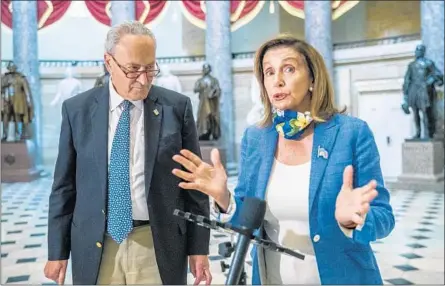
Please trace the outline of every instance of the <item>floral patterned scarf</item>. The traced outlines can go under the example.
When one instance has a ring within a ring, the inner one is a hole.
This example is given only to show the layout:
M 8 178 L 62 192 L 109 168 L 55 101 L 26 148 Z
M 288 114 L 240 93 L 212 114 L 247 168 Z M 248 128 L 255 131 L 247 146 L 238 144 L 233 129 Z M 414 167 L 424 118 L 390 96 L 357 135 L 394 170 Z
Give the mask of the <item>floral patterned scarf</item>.
M 287 110 L 282 111 L 280 110 L 275 110 L 273 116 L 273 123 L 275 128 L 278 133 L 282 135 L 287 139 L 291 139 L 296 140 L 300 138 L 304 131 L 306 127 L 310 125 L 313 120 L 309 112 L 302 113 L 297 111 Z

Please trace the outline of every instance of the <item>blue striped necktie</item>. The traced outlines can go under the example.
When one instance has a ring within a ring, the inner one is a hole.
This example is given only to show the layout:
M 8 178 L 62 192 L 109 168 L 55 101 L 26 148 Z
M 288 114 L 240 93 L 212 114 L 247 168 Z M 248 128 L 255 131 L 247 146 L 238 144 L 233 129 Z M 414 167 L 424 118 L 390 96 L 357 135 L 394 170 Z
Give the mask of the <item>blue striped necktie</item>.
M 108 203 L 107 230 L 111 237 L 119 244 L 127 238 L 133 227 L 132 214 L 132 207 L 130 185 L 130 109 L 132 104 L 127 99 L 122 104 L 123 109 L 116 130 L 113 140 L 109 164 L 108 181 Z

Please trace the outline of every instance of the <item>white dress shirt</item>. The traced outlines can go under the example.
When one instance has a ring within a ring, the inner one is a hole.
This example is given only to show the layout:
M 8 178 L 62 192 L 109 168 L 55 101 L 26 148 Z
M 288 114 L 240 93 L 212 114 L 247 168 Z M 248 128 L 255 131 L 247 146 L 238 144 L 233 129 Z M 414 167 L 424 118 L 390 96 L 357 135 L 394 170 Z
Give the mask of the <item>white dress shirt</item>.
M 281 284 L 304 284 L 321 285 L 309 229 L 309 193 L 311 161 L 298 165 L 287 165 L 282 163 L 275 159 L 272 168 L 266 192 L 267 208 L 264 220 L 264 229 L 269 238 L 276 243 L 297 251 L 306 255 L 305 260 L 301 260 L 287 255 L 283 255 L 274 251 L 266 250 L 264 252 L 266 264 L 266 272 L 264 284 L 268 285 Z M 292 184 L 289 184 L 289 178 L 292 178 Z
M 144 175 L 145 163 L 145 149 L 144 122 L 143 109 L 144 107 L 142 99 L 137 101 L 129 101 L 132 103 L 130 111 L 130 185 L 132 204 L 132 214 L 134 220 L 147 220 L 149 219 L 147 202 L 145 194 L 145 179 Z M 122 107 L 121 103 L 125 100 L 116 91 L 112 84 L 112 80 L 110 77 L 109 86 L 110 99 L 109 104 L 110 108 L 109 112 L 108 153 L 108 158 L 110 158 L 112 144 L 117 125 L 122 111 Z

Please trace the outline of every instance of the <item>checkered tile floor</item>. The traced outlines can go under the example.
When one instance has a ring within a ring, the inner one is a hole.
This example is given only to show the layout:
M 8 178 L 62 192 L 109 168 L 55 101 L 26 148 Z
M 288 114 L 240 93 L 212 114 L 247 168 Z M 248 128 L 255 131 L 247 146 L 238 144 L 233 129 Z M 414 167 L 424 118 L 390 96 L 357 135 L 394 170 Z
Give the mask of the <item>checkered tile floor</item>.
M 407 191 L 392 191 L 392 204 L 395 211 L 397 224 L 395 229 L 389 237 L 381 241 L 376 241 L 373 245 L 385 283 L 397 285 L 422 284 L 444 284 L 444 193 L 434 193 Z M 1 276 L 0 283 L 35 284 L 54 284 L 43 277 L 43 270 L 47 253 L 46 247 L 47 217 L 47 203 L 51 180 L 47 178 L 27 184 L 2 184 L 1 244 Z M 221 269 L 221 261 L 229 263 L 231 259 L 223 259 L 218 253 L 218 243 L 230 241 L 230 237 L 225 234 L 213 233 L 211 241 L 211 267 L 214 279 L 212 284 L 224 284 L 225 276 Z M 251 272 L 251 262 L 247 260 L 246 269 L 249 276 Z M 231 189 L 236 184 L 235 179 L 230 179 Z M 65 283 L 71 284 L 70 272 Z

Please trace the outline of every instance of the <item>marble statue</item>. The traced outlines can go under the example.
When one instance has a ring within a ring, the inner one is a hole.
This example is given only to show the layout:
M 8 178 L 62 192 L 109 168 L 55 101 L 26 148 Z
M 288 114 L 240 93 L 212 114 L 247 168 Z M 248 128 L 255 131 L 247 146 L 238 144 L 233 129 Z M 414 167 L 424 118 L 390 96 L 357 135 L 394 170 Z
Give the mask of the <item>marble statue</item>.
M 33 102 L 31 93 L 27 79 L 23 74 L 17 71 L 17 67 L 14 63 L 10 62 L 7 67 L 8 71 L 2 76 L 1 83 L 1 91 L 2 103 L 1 108 L 2 124 L 2 141 L 8 139 L 8 141 L 19 141 L 31 138 L 30 129 L 30 124 L 33 120 L 34 114 Z M 15 122 L 15 138 L 11 139 L 7 138 L 9 133 L 9 122 Z
M 170 68 L 166 65 L 164 65 L 160 67 L 160 71 L 159 75 L 155 79 L 155 80 L 154 84 L 161 87 L 181 93 L 182 91 L 181 82 L 180 84 L 179 78 L 171 73 Z
M 106 68 L 105 63 L 103 66 L 104 73 L 96 79 L 94 86 L 95 87 L 106 86 L 108 83 L 110 75 L 109 74 L 108 70 Z
M 436 113 L 435 106 L 437 99 L 437 94 L 435 86 L 442 86 L 444 82 L 444 78 L 442 73 L 438 69 L 433 61 L 425 57 L 426 47 L 421 44 L 416 47 L 415 54 L 415 60 L 410 63 L 404 78 L 403 89 L 404 99 L 401 108 L 406 114 L 410 114 L 410 107 L 414 114 L 414 120 L 416 131 L 416 133 L 412 139 L 432 139 L 436 131 Z M 423 119 L 421 124 L 420 112 L 422 113 Z M 423 137 L 421 131 L 423 128 Z
M 251 99 L 253 104 L 252 108 L 247 115 L 246 122 L 247 120 L 248 125 L 252 125 L 257 123 L 263 118 L 264 114 L 264 107 L 261 100 L 261 92 L 260 87 L 257 80 L 255 76 L 252 76 L 251 85 L 251 93 L 250 91 Z
M 58 105 L 56 104 L 61 103 L 67 99 L 72 97 L 78 94 L 82 91 L 82 85 L 80 81 L 73 76 L 73 72 L 71 67 L 68 67 L 65 72 L 65 78 L 60 82 L 58 86 L 56 95 L 52 101 L 51 101 L 50 105 L 53 106 Z
M 199 94 L 199 101 L 197 123 L 197 127 L 199 139 L 205 141 L 218 140 L 220 136 L 220 123 L 219 100 L 221 95 L 221 91 L 219 81 L 211 75 L 211 66 L 207 63 L 203 65 L 203 76 L 195 83 L 194 92 Z

